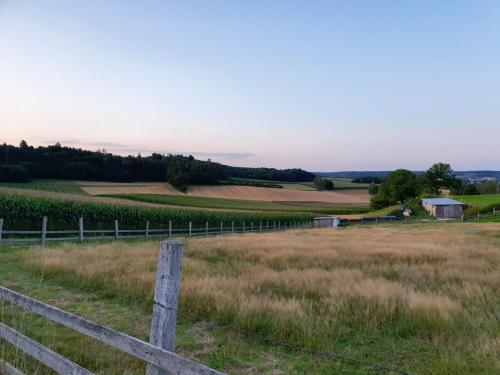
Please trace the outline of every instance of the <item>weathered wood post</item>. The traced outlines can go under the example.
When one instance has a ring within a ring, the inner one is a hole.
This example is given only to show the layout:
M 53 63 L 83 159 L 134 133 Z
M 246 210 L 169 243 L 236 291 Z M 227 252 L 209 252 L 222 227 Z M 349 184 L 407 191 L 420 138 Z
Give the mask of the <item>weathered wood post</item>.
M 192 235 L 192 223 L 190 220 L 189 225 L 189 237 L 193 236 Z
M 269 221 L 266 221 L 266 229 L 269 230 Z
M 242 226 L 242 231 L 245 232 L 245 221 L 243 221 Z
M 156 281 L 150 339 L 151 344 L 169 351 L 173 351 L 175 335 L 180 285 L 180 280 L 184 247 L 182 242 L 173 240 L 161 241 L 159 256 Z M 147 370 L 147 375 L 167 375 L 167 372 L 152 365 L 148 365 Z
M 83 217 L 80 217 L 79 220 L 79 239 L 80 243 L 83 243 L 84 239 L 84 226 Z
M 172 222 L 170 219 L 169 223 L 168 232 L 169 239 L 173 238 L 172 237 Z
M 477 220 L 481 219 L 480 218 L 480 214 L 478 211 L 477 216 Z
M 46 241 L 47 226 L 47 222 L 48 220 L 46 216 L 44 216 L 42 220 L 42 228 L 41 237 L 42 245 L 45 245 Z
M 262 231 L 262 223 L 260 220 L 259 224 L 259 228 L 261 228 L 258 230 Z
M 276 224 L 274 220 L 273 222 L 273 229 L 277 228 L 276 227 L 276 225 L 274 224 Z
M 146 221 L 146 225 L 145 232 L 146 239 L 149 239 L 149 223 L 150 225 L 149 221 Z
M 231 228 L 231 232 L 234 233 L 234 221 L 232 221 Z
M 208 221 L 206 221 L 205 230 L 205 235 L 207 238 L 208 234 L 208 231 L 209 225 Z
M 220 233 L 222 236 L 223 232 L 223 221 L 221 221 L 220 226 Z
M 251 232 L 253 232 L 253 220 L 251 223 Z
M 496 216 L 496 209 L 497 208 L 493 207 L 493 216 Z
M 2 218 L 0 218 L 0 244 L 2 241 L 2 235 L 3 227 L 4 219 Z
M 278 221 L 278 229 L 281 229 L 281 223 L 282 222 Z
M 118 220 L 115 220 L 115 231 L 114 229 L 115 236 L 115 240 L 118 240 L 119 236 L 119 224 Z

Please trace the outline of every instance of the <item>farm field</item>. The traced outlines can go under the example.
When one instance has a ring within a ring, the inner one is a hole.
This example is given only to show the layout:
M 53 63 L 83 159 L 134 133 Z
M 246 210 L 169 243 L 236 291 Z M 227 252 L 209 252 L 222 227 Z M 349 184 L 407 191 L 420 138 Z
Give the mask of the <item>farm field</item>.
M 498 318 L 495 314 L 500 298 L 496 289 L 500 279 L 500 224 L 447 223 L 443 224 L 380 225 L 375 227 L 351 227 L 340 230 L 322 229 L 187 240 L 181 287 L 179 333 L 176 351 L 233 374 L 263 373 L 326 374 L 361 374 L 378 373 L 358 364 L 341 362 L 331 357 L 319 357 L 237 334 L 234 329 L 219 329 L 222 323 L 271 339 L 279 340 L 308 349 L 332 352 L 351 358 L 415 374 L 492 374 L 498 371 Z M 0 252 L 0 260 L 11 263 L 0 275 L 3 282 L 69 310 L 129 332 L 145 340 L 149 332 L 150 306 L 154 283 L 158 241 L 38 247 Z M 141 373 L 142 365 L 116 354 L 102 352 L 99 345 L 55 327 L 45 336 L 35 329 L 40 322 L 23 315 L 22 331 L 37 336 L 47 345 L 58 348 L 82 365 L 106 374 Z M 16 314 L 5 308 L 6 319 L 15 322 Z M 66 340 L 64 347 L 58 344 L 63 336 Z
M 487 194 L 483 195 L 467 195 L 455 196 L 454 198 L 460 201 L 481 209 L 488 208 L 494 205 L 500 208 L 500 194 Z
M 0 183 L 0 188 L 11 189 L 22 189 L 60 193 L 70 194 L 85 195 L 86 193 L 82 188 L 79 183 L 74 181 L 58 180 L 38 179 L 27 183 Z
M 332 191 L 303 191 L 287 189 L 279 189 L 244 186 L 203 186 L 190 186 L 188 189 L 188 195 L 198 196 L 219 198 L 277 202 L 281 201 L 296 202 L 304 201 L 309 202 L 313 201 L 331 203 L 368 205 L 369 201 L 369 195 L 367 191 L 354 189 L 340 192 Z
M 179 195 L 183 195 L 179 191 L 169 184 L 167 183 L 121 183 L 97 182 L 79 181 L 78 183 L 82 190 L 91 195 L 100 195 L 123 194 L 158 194 Z
M 325 214 L 332 214 L 336 212 L 362 212 L 369 209 L 361 205 L 351 204 L 338 204 L 319 202 L 274 202 L 230 199 L 180 195 L 176 196 L 148 194 L 122 194 L 120 195 L 108 195 L 108 197 L 114 197 L 133 200 L 136 201 L 163 204 L 173 206 L 183 206 L 205 208 L 211 208 L 262 211 L 282 211 L 307 212 Z

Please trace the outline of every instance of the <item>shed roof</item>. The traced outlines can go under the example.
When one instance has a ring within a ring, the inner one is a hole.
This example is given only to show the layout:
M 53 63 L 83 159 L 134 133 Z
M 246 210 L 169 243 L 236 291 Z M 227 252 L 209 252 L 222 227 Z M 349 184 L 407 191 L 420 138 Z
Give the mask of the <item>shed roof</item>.
M 453 205 L 463 205 L 464 203 L 448 198 L 427 198 L 421 200 L 426 203 L 434 206 Z

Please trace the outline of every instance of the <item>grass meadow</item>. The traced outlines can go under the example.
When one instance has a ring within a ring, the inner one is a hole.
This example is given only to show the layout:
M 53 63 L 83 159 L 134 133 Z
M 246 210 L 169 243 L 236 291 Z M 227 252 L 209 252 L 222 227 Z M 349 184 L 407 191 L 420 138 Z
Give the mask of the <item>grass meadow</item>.
M 322 229 L 260 234 L 250 234 L 187 240 L 181 286 L 179 336 L 176 350 L 227 372 L 238 374 L 260 373 L 269 374 L 362 374 L 375 373 L 362 367 L 348 366 L 332 358 L 316 357 L 307 354 L 248 340 L 230 332 L 222 332 L 208 321 L 227 324 L 263 337 L 284 341 L 311 350 L 336 352 L 348 357 L 394 368 L 413 374 L 492 374 L 499 371 L 500 331 L 498 308 L 500 301 L 500 228 L 499 224 L 444 223 L 440 224 L 383 225 L 366 227 L 351 227 L 339 230 Z M 27 288 L 70 309 L 132 331 L 139 337 L 148 337 L 150 309 L 123 302 L 127 307 L 109 307 L 116 302 L 111 296 L 117 295 L 143 300 L 148 307 L 152 298 L 158 249 L 158 241 L 144 242 L 118 242 L 80 245 L 66 244 L 45 248 L 35 247 L 0 255 L 14 264 L 10 270 L 37 282 L 26 282 Z M 103 367 L 98 373 L 139 373 L 141 366 L 129 361 L 117 361 L 112 369 Z M 104 298 L 73 296 L 70 286 L 84 287 L 100 293 Z M 76 341 L 69 353 L 99 371 L 100 362 L 76 354 L 81 343 Z M 57 283 L 64 298 L 58 298 L 56 288 L 51 298 L 38 290 L 45 283 Z M 182 318 L 184 311 L 202 318 L 198 321 Z M 54 333 L 44 340 L 52 344 L 61 333 Z M 118 357 L 105 357 L 102 353 L 99 358 L 114 362 Z M 120 316 L 121 308 L 128 312 Z
M 1 182 L 0 187 L 4 188 L 15 189 L 25 189 L 30 190 L 51 192 L 68 194 L 85 195 L 87 194 L 76 181 L 56 180 L 42 179 L 35 180 L 25 183 L 9 183 Z

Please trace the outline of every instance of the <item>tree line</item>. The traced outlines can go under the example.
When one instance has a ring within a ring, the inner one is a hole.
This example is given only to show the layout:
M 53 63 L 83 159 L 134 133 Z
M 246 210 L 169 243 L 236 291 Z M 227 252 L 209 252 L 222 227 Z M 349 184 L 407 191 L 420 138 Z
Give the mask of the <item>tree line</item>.
M 33 178 L 77 180 L 88 180 L 118 182 L 159 182 L 166 181 L 179 188 L 193 184 L 216 184 L 222 180 L 227 180 L 234 177 L 292 182 L 312 181 L 316 175 L 299 169 L 246 168 L 229 166 L 214 162 L 197 160 L 192 156 L 153 153 L 151 156 L 143 157 L 140 154 L 136 156 L 121 156 L 112 154 L 105 151 L 92 151 L 62 146 L 58 143 L 54 145 L 34 147 L 22 141 L 18 147 L 6 144 L 0 145 L 0 182 L 26 182 Z
M 371 183 L 369 187 L 369 193 L 372 195 L 371 200 L 371 208 L 378 209 L 390 206 L 398 203 L 402 203 L 411 199 L 424 195 L 432 196 L 439 195 L 442 189 L 448 189 L 452 195 L 471 194 L 475 194 L 480 193 L 475 184 L 465 183 L 460 179 L 456 177 L 450 165 L 445 163 L 436 163 L 421 175 L 417 175 L 406 169 L 399 169 L 394 171 L 389 174 L 382 184 L 378 185 Z M 495 189 L 498 185 L 494 181 Z

